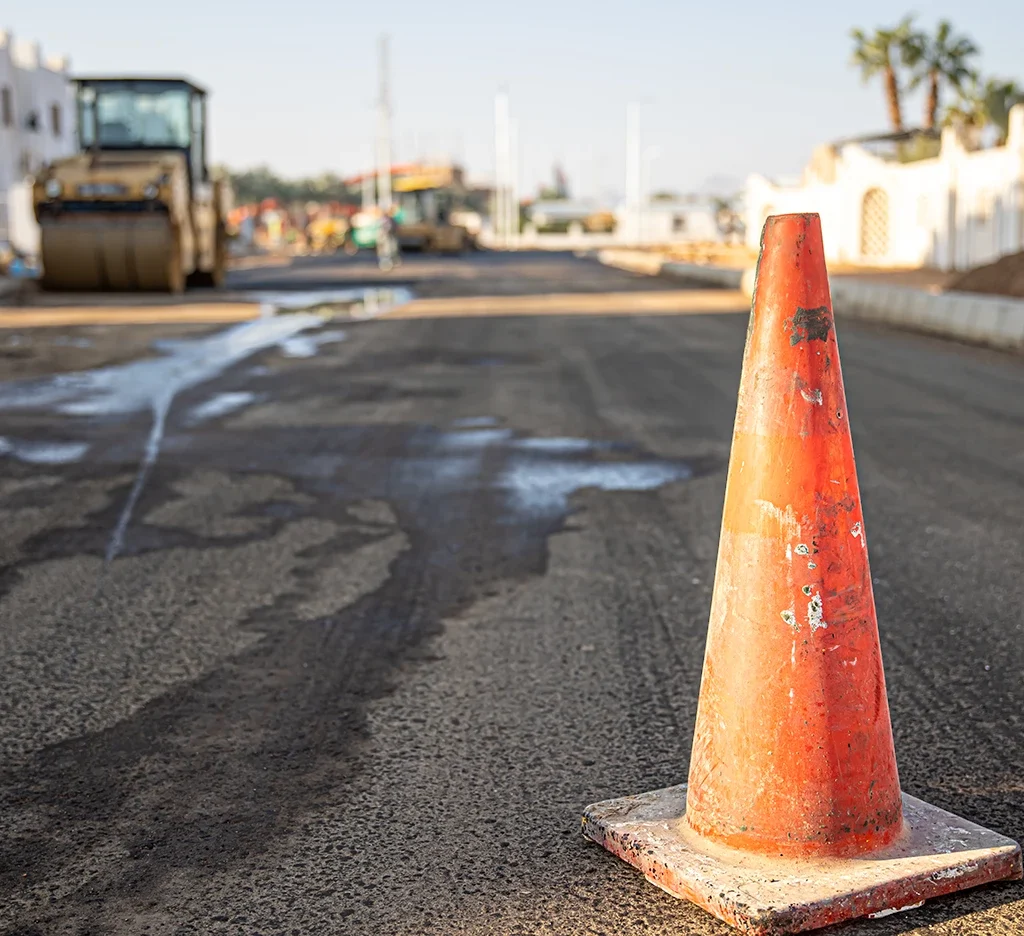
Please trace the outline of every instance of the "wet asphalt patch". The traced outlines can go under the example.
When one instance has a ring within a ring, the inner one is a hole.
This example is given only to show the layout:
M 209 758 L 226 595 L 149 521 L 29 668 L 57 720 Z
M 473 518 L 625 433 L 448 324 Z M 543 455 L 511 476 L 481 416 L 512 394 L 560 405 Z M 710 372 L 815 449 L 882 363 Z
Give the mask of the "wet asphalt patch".
M 335 791 L 344 778 L 362 770 L 358 747 L 366 732 L 366 705 L 390 691 L 398 670 L 431 659 L 429 639 L 470 605 L 547 571 L 548 538 L 565 530 L 575 493 L 589 489 L 638 497 L 723 467 L 716 459 L 665 460 L 620 440 L 530 436 L 483 415 L 445 427 L 412 423 L 247 428 L 231 421 L 240 409 L 283 397 L 336 395 L 340 403 L 362 392 L 331 367 L 317 367 L 297 381 L 293 367 L 252 376 L 249 354 L 234 354 L 229 368 L 213 368 L 209 355 L 178 343 L 168 349 L 185 363 L 175 369 L 155 358 L 156 379 L 126 382 L 124 395 L 109 391 L 121 377 L 76 375 L 74 382 L 36 383 L 30 388 L 0 388 L 0 401 L 14 401 L 27 436 L 37 414 L 51 428 L 55 408 L 77 444 L 90 446 L 83 461 L 54 468 L 68 478 L 126 477 L 153 439 L 154 397 L 164 403 L 159 448 L 144 486 L 120 484 L 109 504 L 79 529 L 49 530 L 27 543 L 28 558 L 4 575 L 4 592 L 33 561 L 85 553 L 117 560 L 176 549 L 223 550 L 269 540 L 292 525 L 327 520 L 337 529 L 327 540 L 303 550 L 296 588 L 249 614 L 238 626 L 259 636 L 254 645 L 193 682 L 179 684 L 112 726 L 46 747 L 4 775 L 2 809 L 34 817 L 32 834 L 0 841 L 0 870 L 10 887 L 61 873 L 88 852 L 109 847 L 113 828 L 126 854 L 73 897 L 87 921 L 90 903 L 117 895 L 144 893 L 179 868 L 219 868 L 289 829 L 293 814 Z M 286 478 L 299 497 L 249 505 L 240 516 L 257 521 L 252 529 L 221 534 L 167 527 L 149 519 L 174 499 L 182 482 L 202 472 Z M 398 533 L 405 537 L 380 586 L 311 620 L 300 620 L 304 583 L 358 551 L 384 543 Z M 405 364 L 479 367 L 480 357 L 420 348 Z M 391 518 L 375 522 L 362 514 L 366 503 L 388 504 Z M 315 353 L 330 354 L 340 343 L 316 342 L 317 332 L 302 329 Z M 288 355 L 276 341 L 253 350 L 254 355 Z M 69 819 L 77 830 L 75 842 L 54 834 Z M 361 362 L 359 374 L 385 373 L 371 360 Z M 172 377 L 181 396 L 159 394 Z M 394 385 L 382 378 L 374 384 L 384 398 Z M 196 815 L 195 791 L 203 791 L 202 819 Z M 119 530 L 116 555 L 110 553 L 111 529 Z M 138 495 L 127 522 L 124 505 Z

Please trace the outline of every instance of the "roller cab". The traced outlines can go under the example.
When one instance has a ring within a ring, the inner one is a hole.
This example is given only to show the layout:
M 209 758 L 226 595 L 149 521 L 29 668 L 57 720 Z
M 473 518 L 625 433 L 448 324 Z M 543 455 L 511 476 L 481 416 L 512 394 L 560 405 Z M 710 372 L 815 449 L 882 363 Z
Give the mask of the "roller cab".
M 213 178 L 206 162 L 206 93 L 192 82 L 176 78 L 82 78 L 76 80 L 79 153 L 50 164 L 34 181 L 33 202 L 40 228 L 42 272 L 41 285 L 47 289 L 86 291 L 146 290 L 180 293 L 189 285 L 222 286 L 226 256 L 225 222 L 228 190 L 223 180 Z

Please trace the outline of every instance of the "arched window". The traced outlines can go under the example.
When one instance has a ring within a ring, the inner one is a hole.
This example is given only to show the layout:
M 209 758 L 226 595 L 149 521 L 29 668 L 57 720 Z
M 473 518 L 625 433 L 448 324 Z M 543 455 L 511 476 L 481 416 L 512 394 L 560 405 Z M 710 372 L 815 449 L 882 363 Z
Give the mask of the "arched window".
M 889 201 L 887 193 L 879 188 L 872 188 L 865 193 L 862 202 L 860 248 L 862 259 L 881 259 L 887 256 L 889 249 Z

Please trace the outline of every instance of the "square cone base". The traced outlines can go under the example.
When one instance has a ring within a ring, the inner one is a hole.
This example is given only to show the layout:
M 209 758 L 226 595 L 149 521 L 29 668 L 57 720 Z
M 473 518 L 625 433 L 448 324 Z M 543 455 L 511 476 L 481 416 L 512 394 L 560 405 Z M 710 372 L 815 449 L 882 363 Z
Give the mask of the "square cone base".
M 918 906 L 927 899 L 1001 879 L 1022 878 L 1021 850 L 1016 842 L 903 793 L 905 834 L 893 845 L 857 858 L 778 858 L 731 849 L 699 837 L 684 823 L 686 784 L 588 806 L 583 817 L 584 834 L 642 871 L 651 882 L 676 897 L 688 899 L 746 934 L 784 934 L 800 932 L 867 915 L 881 916 Z

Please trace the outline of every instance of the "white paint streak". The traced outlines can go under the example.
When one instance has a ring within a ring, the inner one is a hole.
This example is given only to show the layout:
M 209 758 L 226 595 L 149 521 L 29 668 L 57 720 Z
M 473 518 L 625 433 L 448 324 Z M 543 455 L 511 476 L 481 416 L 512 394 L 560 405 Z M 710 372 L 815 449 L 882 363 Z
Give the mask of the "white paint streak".
M 177 394 L 213 379 L 234 364 L 259 351 L 278 344 L 290 337 L 322 325 L 324 319 L 314 314 L 297 313 L 256 319 L 202 338 L 159 342 L 155 346 L 162 356 L 94 370 L 62 375 L 43 380 L 22 381 L 0 386 L 0 409 L 33 409 L 53 407 L 60 413 L 77 416 L 113 416 L 149 410 L 152 414 L 152 423 L 131 491 L 111 536 L 106 553 L 108 563 L 119 554 L 135 506 L 161 448 L 168 413 Z
M 797 643 L 795 639 L 792 644 L 791 653 L 791 664 L 794 668 L 796 664 L 796 649 Z
M 192 409 L 189 416 L 189 425 L 195 425 L 213 419 L 228 415 L 246 406 L 255 400 L 255 394 L 245 391 L 236 391 L 219 393 L 199 404 Z
M 792 560 L 793 553 L 791 544 L 786 544 L 786 556 L 788 562 Z
M 151 470 L 157 459 L 164 432 L 167 414 L 175 394 L 174 387 L 169 387 L 165 393 L 152 401 L 153 418 L 151 428 L 133 485 L 110 538 L 106 552 L 106 562 L 110 563 L 121 552 L 125 534 L 135 507 Z
M 346 340 L 346 333 L 340 330 L 330 332 L 323 332 L 313 335 L 298 335 L 287 338 L 281 342 L 279 346 L 284 356 L 292 358 L 307 358 L 314 357 L 321 346 Z
M 808 621 L 812 634 L 815 630 L 825 628 L 829 625 L 823 619 L 823 605 L 820 593 L 815 593 L 808 604 Z
M 39 442 L 18 440 L 0 436 L 0 456 L 9 455 L 19 460 L 30 464 L 51 465 L 67 464 L 80 460 L 86 453 L 89 447 L 87 443 L 69 442 Z
M 807 402 L 822 406 L 822 394 L 820 389 L 813 390 L 801 390 L 801 395 Z
M 754 501 L 764 514 L 773 518 L 779 525 L 785 534 L 791 537 L 796 537 L 800 535 L 800 525 L 796 518 L 791 505 L 787 505 L 785 510 L 768 500 L 758 499 Z
M 854 538 L 859 538 L 861 542 L 862 547 L 866 547 L 866 541 L 864 537 L 863 530 L 861 522 L 855 522 L 851 528 L 851 533 Z
M 855 657 L 851 660 L 847 661 L 842 661 L 842 666 L 856 666 L 858 659 L 859 658 Z

